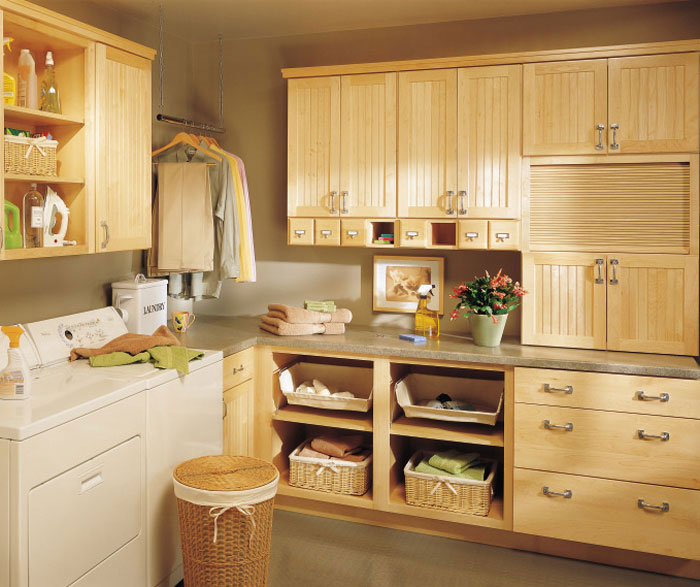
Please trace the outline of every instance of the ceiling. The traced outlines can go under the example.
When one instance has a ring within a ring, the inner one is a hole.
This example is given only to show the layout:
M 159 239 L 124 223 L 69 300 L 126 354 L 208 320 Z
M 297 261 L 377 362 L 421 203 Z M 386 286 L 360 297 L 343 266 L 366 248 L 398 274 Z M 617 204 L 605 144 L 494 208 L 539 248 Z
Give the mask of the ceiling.
M 220 33 L 227 39 L 288 36 L 298 34 L 399 26 L 428 23 L 481 19 L 607 7 L 613 7 L 663 3 L 673 0 L 162 0 L 166 31 L 194 42 L 212 41 Z M 157 23 L 160 0 L 91 0 L 97 4 L 105 5 L 115 10 Z

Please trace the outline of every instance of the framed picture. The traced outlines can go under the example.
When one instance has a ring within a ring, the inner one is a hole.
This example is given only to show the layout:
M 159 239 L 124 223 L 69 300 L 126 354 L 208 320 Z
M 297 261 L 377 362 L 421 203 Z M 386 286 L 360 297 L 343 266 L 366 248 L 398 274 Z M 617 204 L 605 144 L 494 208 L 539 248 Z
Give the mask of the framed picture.
M 422 285 L 430 284 L 435 285 L 434 294 L 429 300 L 428 307 L 433 310 L 437 310 L 440 315 L 444 313 L 442 292 L 444 283 L 444 258 L 438 257 L 374 256 L 373 293 L 373 311 L 415 313 L 419 299 L 418 288 Z

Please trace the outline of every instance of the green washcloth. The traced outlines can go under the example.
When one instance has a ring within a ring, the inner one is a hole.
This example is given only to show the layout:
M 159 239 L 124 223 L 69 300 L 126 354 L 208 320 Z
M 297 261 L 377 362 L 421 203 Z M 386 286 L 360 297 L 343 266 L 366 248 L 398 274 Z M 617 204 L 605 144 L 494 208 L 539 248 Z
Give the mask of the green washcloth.
M 447 476 L 448 473 L 440 469 L 430 466 L 428 458 L 424 458 L 414 469 L 416 472 L 433 475 L 442 476 Z
M 188 362 L 195 359 L 199 359 L 203 356 L 202 352 L 190 349 L 180 346 L 157 346 L 148 350 L 152 358 L 156 368 L 165 369 L 174 368 L 179 372 L 185 374 L 189 373 Z
M 462 472 L 455 474 L 446 472 L 446 471 L 431 466 L 428 458 L 425 458 L 413 469 L 417 472 L 431 475 L 453 477 L 464 479 L 480 481 L 484 481 L 487 465 L 485 464 L 476 464 Z
M 150 361 L 151 357 L 148 351 L 145 351 L 134 355 L 124 352 L 115 352 L 89 357 L 89 362 L 92 367 L 103 367 L 118 366 L 139 363 L 144 363 Z
M 479 459 L 479 453 L 462 453 L 456 449 L 450 449 L 450 450 L 435 454 L 429 460 L 429 464 L 434 467 L 455 475 L 463 472 L 468 469 L 470 465 Z

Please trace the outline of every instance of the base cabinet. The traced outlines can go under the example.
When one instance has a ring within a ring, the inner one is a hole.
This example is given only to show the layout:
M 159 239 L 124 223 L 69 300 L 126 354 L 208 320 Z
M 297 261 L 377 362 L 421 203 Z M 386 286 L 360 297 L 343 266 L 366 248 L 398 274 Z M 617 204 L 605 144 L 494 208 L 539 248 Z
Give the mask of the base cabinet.
M 255 408 L 253 379 L 254 367 L 254 349 L 250 348 L 226 357 L 223 362 L 224 376 L 224 388 L 223 401 L 224 405 L 223 426 L 223 455 L 254 456 L 254 430 Z

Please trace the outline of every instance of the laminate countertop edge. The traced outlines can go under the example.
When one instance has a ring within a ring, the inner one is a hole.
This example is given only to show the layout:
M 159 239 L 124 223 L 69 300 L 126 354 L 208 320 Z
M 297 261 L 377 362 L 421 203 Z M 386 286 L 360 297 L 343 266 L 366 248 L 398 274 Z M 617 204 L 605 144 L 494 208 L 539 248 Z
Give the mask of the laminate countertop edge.
M 280 336 L 270 334 L 258 328 L 258 318 L 239 317 L 198 316 L 196 324 L 186 333 L 177 335 L 183 345 L 193 348 L 221 350 L 225 357 L 257 345 L 288 350 L 294 349 L 313 351 L 385 357 L 398 360 L 404 359 L 427 360 L 476 364 L 554 369 L 688 379 L 700 379 L 700 367 L 695 358 L 648 354 L 568 349 L 520 345 L 515 338 L 505 339 L 499 347 L 490 348 L 475 346 L 469 337 L 443 333 L 439 340 L 418 345 L 398 339 L 398 335 L 406 330 L 349 325 L 344 335 Z

